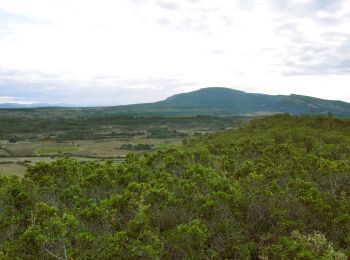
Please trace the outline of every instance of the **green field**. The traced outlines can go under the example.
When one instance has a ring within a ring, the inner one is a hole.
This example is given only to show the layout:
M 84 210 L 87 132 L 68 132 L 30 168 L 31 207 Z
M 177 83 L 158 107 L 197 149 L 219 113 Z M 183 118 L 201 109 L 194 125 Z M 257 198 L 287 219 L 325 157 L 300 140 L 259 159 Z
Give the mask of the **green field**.
M 0 149 L 0 157 L 5 156 L 9 156 L 9 153 L 6 151 L 2 149 Z
M 23 175 L 25 170 L 24 164 L 33 164 L 42 161 L 49 162 L 57 158 L 68 155 L 80 161 L 94 160 L 112 159 L 119 163 L 127 154 L 132 153 L 140 154 L 147 151 L 135 151 L 119 148 L 126 144 L 131 144 L 135 146 L 141 144 L 150 144 L 154 145 L 154 150 L 162 149 L 181 144 L 182 140 L 181 138 L 147 138 L 143 136 L 138 137 L 114 139 L 90 140 L 78 140 L 72 141 L 62 144 L 52 141 L 43 141 L 33 140 L 32 142 L 9 144 L 2 145 L 4 149 L 0 150 L 0 175 L 10 175 L 12 171 L 14 175 Z
M 39 161 L 50 161 L 56 158 L 68 155 L 79 160 L 90 159 L 94 160 L 109 159 L 120 161 L 130 153 L 141 154 L 147 152 L 154 152 L 160 149 L 165 149 L 180 145 L 187 138 L 196 137 L 220 130 L 239 127 L 247 123 L 252 117 L 182 116 L 175 117 L 165 116 L 115 116 L 97 115 L 86 117 L 79 116 L 78 112 L 66 117 L 59 113 L 48 117 L 44 110 L 40 113 L 35 112 L 36 117 L 33 121 L 32 110 L 15 111 L 11 116 L 7 116 L 7 111 L 0 111 L 0 162 L 11 162 L 10 164 L 1 166 L 0 170 L 9 174 L 13 171 L 15 175 L 24 172 L 24 166 L 14 166 L 13 163 L 25 161 L 30 164 Z M 145 150 L 139 147 L 149 147 Z
M 71 153 L 77 150 L 77 148 L 76 146 L 66 145 L 50 145 L 48 146 L 43 146 L 38 148 L 35 152 L 35 153 L 39 155 L 52 154 L 69 153 Z
M 5 164 L 0 164 L 0 176 L 11 176 L 9 175 L 23 176 L 25 172 L 26 167 L 23 165 L 18 164 L 14 163 L 3 163 Z

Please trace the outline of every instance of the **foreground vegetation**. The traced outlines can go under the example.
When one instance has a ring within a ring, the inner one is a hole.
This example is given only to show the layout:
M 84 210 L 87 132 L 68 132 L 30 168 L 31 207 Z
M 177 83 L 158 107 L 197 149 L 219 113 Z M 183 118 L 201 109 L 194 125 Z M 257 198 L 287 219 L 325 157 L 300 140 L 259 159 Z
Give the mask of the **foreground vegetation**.
M 323 117 L 292 117 L 288 115 L 279 115 L 255 121 L 240 129 L 204 135 L 194 139 L 185 139 L 185 146 L 143 155 L 129 155 L 123 165 L 110 162 L 80 162 L 70 159 L 61 159 L 51 163 L 38 163 L 28 169 L 24 177 L 0 177 L 0 258 L 14 259 L 209 259 L 347 259 L 350 251 L 350 121 Z

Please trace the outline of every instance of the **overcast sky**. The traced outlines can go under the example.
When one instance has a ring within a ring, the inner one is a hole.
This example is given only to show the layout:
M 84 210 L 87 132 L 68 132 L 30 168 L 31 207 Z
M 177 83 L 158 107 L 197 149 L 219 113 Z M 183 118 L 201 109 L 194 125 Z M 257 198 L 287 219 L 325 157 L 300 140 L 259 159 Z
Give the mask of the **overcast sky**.
M 205 87 L 223 86 L 246 91 L 273 94 L 301 94 L 330 99 L 337 99 L 350 102 L 350 0 L 0 0 L 0 102 L 40 102 L 88 105 L 114 105 L 156 101 L 177 93 L 190 91 Z

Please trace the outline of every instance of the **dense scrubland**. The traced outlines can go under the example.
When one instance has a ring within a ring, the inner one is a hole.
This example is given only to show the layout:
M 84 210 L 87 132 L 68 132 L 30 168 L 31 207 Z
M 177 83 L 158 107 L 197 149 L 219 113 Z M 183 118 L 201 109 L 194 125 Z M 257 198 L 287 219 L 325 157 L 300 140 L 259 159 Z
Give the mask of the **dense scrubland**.
M 294 117 L 285 114 L 252 121 L 247 127 L 185 139 L 183 146 L 141 155 L 128 154 L 125 164 L 116 164 L 112 162 L 81 162 L 71 159 L 60 159 L 51 163 L 42 162 L 28 168 L 24 177 L 0 177 L 0 258 L 9 259 L 347 259 L 350 251 L 350 120 L 316 116 Z

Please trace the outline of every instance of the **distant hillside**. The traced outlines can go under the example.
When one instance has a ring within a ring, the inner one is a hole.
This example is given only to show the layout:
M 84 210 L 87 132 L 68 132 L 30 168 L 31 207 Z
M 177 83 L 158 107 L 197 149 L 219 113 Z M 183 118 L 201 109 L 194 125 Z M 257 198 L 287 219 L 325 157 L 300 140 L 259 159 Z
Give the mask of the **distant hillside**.
M 278 113 L 289 113 L 294 115 L 307 114 L 326 114 L 330 112 L 339 117 L 350 117 L 350 104 L 345 102 L 326 100 L 306 96 L 296 95 L 276 95 L 256 94 L 225 88 L 204 88 L 199 90 L 187 93 L 178 94 L 170 97 L 165 100 L 153 103 L 104 108 L 104 112 L 108 113 L 127 114 L 156 114 L 163 115 L 163 114 L 172 115 L 262 115 Z
M 204 88 L 199 90 L 187 93 L 178 94 L 170 97 L 165 100 L 153 103 L 120 106 L 106 107 L 87 107 L 83 108 L 73 107 L 68 108 L 58 107 L 52 107 L 25 109 L 21 108 L 8 110 L 4 109 L 0 111 L 0 115 L 18 115 L 22 116 L 26 114 L 34 116 L 44 116 L 48 117 L 55 116 L 73 117 L 78 116 L 122 115 L 172 115 L 177 116 L 181 115 L 185 116 L 194 115 L 262 115 L 278 113 L 289 113 L 294 115 L 307 114 L 327 114 L 330 112 L 339 117 L 350 117 L 350 104 L 345 102 L 326 100 L 311 97 L 292 94 L 293 95 L 272 95 L 248 93 L 228 88 Z
M 19 103 L 0 103 L 0 108 L 3 109 L 8 109 L 25 108 L 35 108 L 52 107 L 66 107 L 70 105 L 62 104 L 56 104 L 38 103 L 25 104 Z
M 330 112 L 339 116 L 350 116 L 350 104 L 342 101 L 333 101 L 298 95 L 291 95 L 287 96 L 283 95 L 276 95 L 256 94 L 248 93 L 227 88 L 206 88 L 195 91 L 176 95 L 158 103 L 158 105 L 165 108 L 202 109 L 210 114 L 212 112 L 216 114 L 255 114 L 278 113 L 303 114 L 315 113 L 316 114 L 324 114 Z

